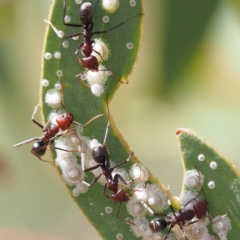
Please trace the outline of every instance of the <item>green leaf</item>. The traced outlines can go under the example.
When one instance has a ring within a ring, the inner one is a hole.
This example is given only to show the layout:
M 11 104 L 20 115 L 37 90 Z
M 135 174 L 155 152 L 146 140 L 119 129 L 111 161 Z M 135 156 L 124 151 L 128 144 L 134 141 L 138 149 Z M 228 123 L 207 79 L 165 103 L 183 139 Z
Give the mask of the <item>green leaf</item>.
M 75 75 L 85 71 L 83 67 L 75 60 L 74 52 L 83 40 L 81 38 L 77 41 L 69 39 L 69 48 L 63 48 L 62 44 L 64 40 L 59 38 L 51 28 L 47 27 L 47 33 L 45 38 L 43 54 L 50 53 L 53 55 L 57 51 L 61 52 L 61 59 L 56 59 L 53 57 L 49 60 L 43 57 L 43 70 L 41 78 L 49 81 L 49 86 L 41 88 L 41 103 L 43 112 L 43 116 L 46 123 L 51 109 L 45 102 L 45 95 L 48 90 L 54 88 L 55 83 L 59 83 L 59 77 L 55 74 L 60 69 L 63 73 L 62 79 L 64 87 L 64 104 L 69 112 L 73 113 L 75 122 L 85 123 L 94 116 L 104 113 L 106 117 L 99 118 L 89 125 L 84 128 L 83 135 L 92 138 L 96 138 L 99 142 L 103 142 L 107 123 L 106 104 L 106 94 L 111 99 L 115 91 L 121 84 L 114 77 L 110 76 L 105 84 L 104 94 L 99 97 L 94 96 L 89 89 L 75 79 Z M 73 198 L 82 211 L 95 227 L 103 239 L 116 239 L 116 234 L 122 233 L 125 239 L 136 239 L 129 231 L 129 225 L 115 217 L 119 207 L 119 203 L 113 204 L 112 200 L 107 199 L 102 196 L 103 186 L 97 183 L 89 189 L 87 193 Z M 143 17 L 136 17 L 120 27 L 106 34 L 102 34 L 96 37 L 106 40 L 109 45 L 111 51 L 111 55 L 109 59 L 105 64 L 108 69 L 112 69 L 117 76 L 122 79 L 127 79 L 137 58 L 142 32 L 141 28 Z M 109 14 L 103 10 L 99 3 L 93 15 L 94 27 L 94 31 L 99 31 L 109 29 L 119 23 L 131 17 L 142 13 L 142 1 L 137 1 L 136 7 L 131 7 L 128 1 L 121 1 L 119 9 L 113 14 Z M 110 130 L 108 135 L 107 144 L 110 154 L 110 158 L 116 163 L 122 162 L 128 157 L 131 151 L 111 120 Z M 65 35 L 73 33 L 80 32 L 78 28 L 65 27 L 62 23 L 63 2 L 59 0 L 53 4 L 50 14 L 49 19 L 58 30 L 64 31 Z M 67 1 L 67 13 L 71 18 L 71 23 L 78 23 L 79 19 L 78 15 L 79 7 L 74 1 Z M 122 205 L 120 217 L 125 218 L 130 215 L 126 212 L 125 204 Z M 124 165 L 124 168 L 129 169 L 133 162 L 138 162 L 137 158 L 133 156 L 131 163 Z M 84 180 L 89 182 L 95 177 L 89 172 Z M 109 23 L 105 24 L 102 22 L 102 18 L 107 15 L 110 19 Z M 108 206 L 112 207 L 114 212 L 107 214 L 104 209 Z M 130 50 L 125 47 L 128 42 L 133 43 L 134 48 Z M 75 186 L 67 186 L 71 195 Z M 56 154 L 53 149 L 52 154 L 55 160 Z M 151 180 L 157 182 L 154 177 L 150 176 Z M 166 187 L 161 187 L 166 193 Z M 97 1 L 91 1 L 93 5 Z M 124 83 L 122 87 L 127 87 Z M 56 169 L 61 173 L 60 169 Z
M 196 135 L 196 133 L 188 129 L 178 129 L 176 133 L 179 141 L 180 151 L 183 163 L 184 163 L 184 172 L 194 169 L 196 167 L 204 176 L 204 181 L 203 188 L 207 197 L 209 210 L 212 217 L 227 214 L 227 216 L 231 221 L 232 228 L 227 237 L 227 239 L 232 240 L 239 238 L 240 226 L 240 176 L 236 169 L 224 155 L 218 152 L 215 147 L 203 138 Z M 209 188 L 208 185 L 212 180 L 215 184 L 215 188 Z M 183 191 L 187 186 L 183 184 Z M 217 166 L 215 170 L 214 166 L 216 162 Z M 203 161 L 198 160 L 199 158 Z

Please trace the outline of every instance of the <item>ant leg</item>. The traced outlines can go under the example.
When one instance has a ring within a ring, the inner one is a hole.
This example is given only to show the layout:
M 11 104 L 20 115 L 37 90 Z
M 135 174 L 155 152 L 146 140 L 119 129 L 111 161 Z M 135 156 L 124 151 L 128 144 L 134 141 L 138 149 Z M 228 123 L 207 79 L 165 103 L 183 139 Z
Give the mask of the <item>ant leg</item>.
M 95 10 L 97 5 L 98 5 L 99 0 L 97 0 L 97 1 L 93 8 L 89 17 L 89 19 L 91 19 L 93 14 Z M 93 29 L 93 22 L 91 22 L 92 26 Z
M 111 168 L 111 171 L 116 168 L 125 164 L 128 162 L 130 161 L 128 160 L 130 160 L 134 153 L 133 151 L 128 158 L 124 161 L 118 164 Z
M 164 239 L 165 240 L 168 238 L 169 233 L 170 233 L 172 228 L 174 227 L 172 226 L 171 225 Z
M 84 172 L 86 172 L 94 170 L 101 166 L 102 166 L 102 164 L 98 164 L 94 166 L 84 170 Z M 98 175 L 98 177 L 99 177 L 99 176 Z
M 116 217 L 120 220 L 133 225 L 135 226 L 135 224 L 133 222 L 123 219 L 119 217 L 120 209 L 121 211 L 122 202 L 120 202 L 120 204 Z
M 178 224 L 181 230 L 183 237 L 187 240 L 188 240 L 188 239 L 184 230 L 183 229 L 182 225 L 180 224 Z M 199 220 L 198 219 L 198 221 L 199 221 Z
M 84 124 L 81 124 L 77 122 L 73 121 L 74 124 L 84 127 L 91 123 L 92 122 L 96 119 L 100 117 L 101 117 L 105 116 L 102 114 L 100 114 L 94 117 Z
M 107 184 L 107 182 L 104 186 L 103 192 L 102 193 L 103 197 L 111 199 L 110 196 L 106 195 Z
M 76 58 L 79 59 L 78 55 L 77 57 L 76 55 L 77 55 L 79 51 L 82 47 L 84 43 L 81 43 L 77 49 L 74 54 L 75 54 Z
M 112 72 L 113 75 L 116 80 L 123 84 L 128 84 L 128 81 L 124 82 L 122 82 L 112 70 L 108 69 L 105 69 L 101 70 L 97 70 L 100 71 L 108 71 Z
M 21 146 L 34 141 L 39 141 L 42 139 L 37 137 L 36 138 L 32 138 L 27 140 L 13 145 L 13 147 L 16 147 Z
M 119 180 L 126 185 L 128 185 L 133 182 L 139 179 L 140 177 L 141 179 L 141 168 L 142 167 L 138 166 L 140 169 L 140 176 L 131 180 L 127 182 L 123 179 L 121 175 L 117 174 L 114 176 L 114 181 L 118 182 L 118 180 Z
M 45 19 L 44 18 L 44 22 L 50 25 L 52 29 L 56 34 L 59 38 L 69 38 L 81 35 L 83 35 L 83 34 L 82 32 L 78 33 L 76 33 L 69 35 L 63 36 L 62 31 L 58 30 L 56 27 L 55 28 L 51 22 Z
M 86 71 L 80 74 L 77 74 L 75 77 L 77 80 L 87 87 L 91 89 L 91 87 L 86 83 L 82 80 L 81 80 L 80 76 L 88 72 L 90 70 L 86 70 Z M 81 59 L 77 57 L 79 63 L 81 64 Z
M 37 153 L 37 151 L 42 149 L 46 147 L 47 146 L 41 146 L 39 147 L 34 149 L 34 151 L 32 148 L 31 153 L 36 156 L 39 160 L 47 163 L 51 163 L 54 167 L 54 163 L 51 161 L 42 159 Z
M 36 121 L 34 118 L 38 109 L 38 108 L 40 104 L 36 105 L 38 106 L 35 106 L 32 116 L 31 120 L 37 125 L 41 128 L 44 129 L 44 126 Z
M 65 22 L 66 10 L 66 0 L 64 0 L 63 5 L 63 24 L 67 26 L 78 27 L 82 27 L 85 25 L 83 24 L 75 24 L 67 23 Z
M 200 194 L 197 195 L 197 196 L 192 199 L 191 199 L 186 203 L 183 205 L 179 211 L 181 214 L 181 210 L 185 207 L 191 202 L 199 197 Z
M 136 15 L 118 24 L 112 28 L 108 30 L 102 31 L 97 31 L 92 33 L 92 35 L 97 34 L 107 33 L 119 27 L 125 23 L 136 17 L 144 15 L 145 14 L 140 14 Z
M 145 203 L 141 200 L 141 202 L 143 205 L 151 215 L 156 216 L 163 216 L 169 218 L 167 219 L 171 219 L 171 217 L 170 217 L 166 214 L 162 214 L 154 212 L 154 210 L 153 210 Z
M 201 187 L 201 189 L 205 197 L 205 198 L 207 205 L 208 206 L 208 204 L 207 197 L 203 188 L 202 180 L 201 175 L 199 169 L 195 166 L 196 169 L 199 175 L 199 179 Z M 208 208 L 207 206 L 207 208 L 208 216 L 211 224 L 213 224 L 212 221 L 212 219 Z
M 99 55 L 103 63 L 104 63 L 104 61 L 101 54 L 97 51 L 93 49 L 93 51 Z

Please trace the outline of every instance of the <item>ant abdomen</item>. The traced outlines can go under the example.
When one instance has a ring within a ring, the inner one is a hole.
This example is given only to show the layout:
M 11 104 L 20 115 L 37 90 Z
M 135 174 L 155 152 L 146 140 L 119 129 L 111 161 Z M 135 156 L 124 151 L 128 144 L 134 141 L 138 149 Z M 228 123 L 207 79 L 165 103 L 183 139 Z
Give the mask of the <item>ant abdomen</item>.
M 90 2 L 86 2 L 81 5 L 79 14 L 80 16 L 80 20 L 84 25 L 88 25 L 89 23 L 90 21 L 91 23 L 92 14 L 91 14 L 93 9 L 92 4 Z
M 43 141 L 38 141 L 40 142 L 35 142 L 33 145 L 31 152 L 33 152 L 36 156 L 40 157 L 44 155 L 46 151 L 46 146 L 45 148 L 46 143 Z
M 149 226 L 152 232 L 160 232 L 165 229 L 168 225 L 167 221 L 163 220 L 165 219 L 156 218 L 152 220 L 151 220 L 149 224 Z
M 57 117 L 56 121 L 58 124 L 61 130 L 64 131 L 68 129 L 69 129 L 69 128 L 73 122 L 73 114 L 71 113 L 65 113 Z
M 92 150 L 92 155 L 94 160 L 98 163 L 104 163 L 106 159 L 106 154 L 103 146 L 101 145 L 96 147 Z

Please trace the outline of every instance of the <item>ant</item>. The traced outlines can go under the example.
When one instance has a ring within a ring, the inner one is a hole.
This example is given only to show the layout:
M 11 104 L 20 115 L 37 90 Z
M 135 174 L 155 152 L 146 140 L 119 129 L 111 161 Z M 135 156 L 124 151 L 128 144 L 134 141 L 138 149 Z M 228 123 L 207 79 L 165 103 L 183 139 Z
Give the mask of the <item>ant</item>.
M 118 186 L 119 180 L 125 185 L 127 185 L 135 181 L 140 178 L 141 178 L 141 172 L 139 177 L 126 182 L 122 176 L 116 173 L 114 177 L 113 176 L 113 170 L 125 164 L 130 160 L 134 153 L 133 151 L 128 158 L 124 161 L 120 163 L 113 167 L 110 167 L 108 149 L 107 151 L 106 144 L 107 137 L 109 130 L 110 123 L 108 120 L 108 122 L 103 143 L 104 144 L 98 145 L 92 150 L 92 155 L 94 160 L 96 161 L 97 165 L 94 166 L 84 170 L 84 172 L 92 171 L 93 170 L 99 168 L 97 167 L 101 167 L 102 171 L 89 185 L 90 186 L 97 182 L 98 179 L 103 175 L 104 175 L 106 179 L 106 183 L 103 190 L 102 194 L 103 196 L 112 200 L 115 202 L 119 202 L 120 204 L 116 217 L 121 220 L 131 224 L 136 225 L 130 221 L 120 218 L 119 215 L 122 203 L 125 202 L 129 201 L 134 192 L 140 190 L 133 190 L 131 194 L 132 195 L 128 195 L 126 191 Z M 106 195 L 106 192 L 107 188 L 113 192 L 109 195 Z M 139 165 L 140 169 L 141 171 L 141 167 Z
M 98 54 L 101 58 L 104 63 L 103 58 L 99 52 L 93 49 L 94 43 L 96 43 L 92 39 L 93 35 L 98 34 L 102 34 L 107 33 L 119 27 L 125 23 L 136 17 L 143 15 L 144 14 L 139 14 L 128 19 L 120 23 L 108 30 L 102 31 L 97 31 L 93 32 L 94 22 L 93 24 L 92 17 L 94 12 L 98 4 L 99 0 L 97 0 L 95 6 L 94 4 L 94 8 L 90 2 L 86 2 L 81 5 L 79 13 L 80 22 L 82 22 L 78 24 L 72 23 L 65 23 L 66 9 L 66 0 L 64 0 L 63 9 L 63 23 L 65 26 L 78 27 L 83 27 L 83 32 L 76 33 L 64 36 L 60 35 L 58 30 L 53 26 L 51 22 L 45 20 L 46 23 L 50 24 L 52 28 L 60 38 L 69 38 L 78 36 L 83 35 L 84 39 L 82 43 L 80 44 L 75 52 L 75 56 L 78 62 L 88 70 L 80 74 L 76 75 L 76 79 L 90 70 L 95 72 L 102 71 L 110 71 L 118 82 L 124 83 L 116 76 L 112 70 L 108 69 L 99 70 L 99 64 L 98 60 L 95 56 L 91 55 L 93 51 Z M 81 48 L 85 56 L 85 57 L 81 58 L 77 55 Z
M 49 162 L 53 163 L 50 161 L 44 160 L 40 157 L 45 154 L 47 146 L 56 149 L 69 152 L 69 150 L 67 150 L 53 146 L 52 145 L 54 141 L 54 139 L 59 137 L 65 134 L 72 125 L 73 124 L 75 124 L 82 127 L 86 126 L 97 118 L 103 116 L 103 114 L 98 115 L 89 120 L 87 123 L 83 124 L 74 121 L 74 118 L 72 113 L 68 112 L 64 104 L 63 103 L 63 97 L 64 93 L 62 81 L 60 79 L 61 87 L 61 105 L 65 111 L 65 113 L 60 115 L 56 117 L 56 123 L 58 124 L 52 124 L 48 126 L 52 118 L 50 118 L 44 126 L 35 120 L 34 117 L 36 113 L 39 106 L 39 103 L 34 109 L 34 111 L 31 118 L 34 123 L 39 126 L 43 130 L 44 134 L 43 136 L 39 137 L 32 138 L 17 144 L 13 145 L 15 147 L 21 146 L 31 142 L 36 141 L 33 145 L 31 152 L 33 154 L 42 161 L 45 162 Z
M 154 232 L 159 232 L 167 228 L 167 226 L 170 226 L 167 234 L 164 239 L 165 240 L 167 239 L 169 234 L 171 230 L 175 225 L 179 225 L 180 228 L 182 233 L 183 237 L 188 240 L 184 230 L 183 231 L 183 226 L 187 226 L 195 223 L 207 217 L 209 217 L 210 223 L 213 224 L 209 213 L 208 204 L 207 198 L 202 186 L 202 182 L 199 170 L 196 168 L 197 172 L 198 170 L 200 185 L 201 183 L 201 189 L 206 199 L 200 200 L 193 204 L 193 209 L 186 209 L 186 206 L 198 198 L 200 194 L 197 195 L 197 196 L 190 200 L 182 206 L 178 212 L 179 213 L 176 213 L 172 206 L 173 205 L 170 205 L 173 215 L 162 214 L 154 212 L 147 204 L 142 201 L 141 201 L 145 208 L 149 211 L 151 215 L 158 216 L 163 216 L 167 218 L 167 220 L 159 218 L 156 218 L 150 221 L 149 226 L 153 233 Z M 227 215 L 227 214 L 222 216 L 213 223 L 215 223 Z M 198 220 L 193 220 L 194 218 L 195 216 Z

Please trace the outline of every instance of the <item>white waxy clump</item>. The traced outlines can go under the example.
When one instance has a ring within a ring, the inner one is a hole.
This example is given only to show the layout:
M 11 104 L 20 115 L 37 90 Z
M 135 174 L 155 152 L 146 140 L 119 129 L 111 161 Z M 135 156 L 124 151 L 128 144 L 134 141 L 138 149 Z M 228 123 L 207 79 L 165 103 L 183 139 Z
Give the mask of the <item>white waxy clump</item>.
M 130 215 L 134 217 L 142 217 L 146 215 L 147 210 L 142 204 L 136 197 L 131 197 L 129 201 L 126 204 L 127 210 Z
M 126 44 L 127 49 L 129 49 L 129 50 L 133 49 L 134 46 L 133 43 L 129 42 Z
M 75 146 L 79 146 L 81 144 L 81 140 L 79 135 L 81 134 L 78 135 L 77 131 L 73 130 L 74 129 L 69 129 L 67 133 L 66 132 L 66 136 L 67 136 L 70 143 Z
M 119 7 L 119 0 L 102 0 L 102 5 L 103 9 L 104 9 L 110 13 L 114 13 Z
M 141 182 L 146 182 L 148 179 L 148 170 L 143 165 L 136 163 L 138 164 L 133 164 L 130 170 L 130 176 L 134 179 L 136 179 L 136 181 Z
M 57 156 L 56 160 L 56 162 L 58 158 L 59 162 L 61 160 L 63 160 L 63 165 L 73 162 L 74 162 L 75 165 L 77 163 L 77 159 L 75 155 L 74 155 L 72 151 L 74 150 L 73 145 L 72 147 L 68 140 L 68 139 L 64 137 L 60 137 L 55 140 L 55 147 L 66 150 L 66 151 L 56 149 Z M 68 170 L 73 168 L 71 164 L 70 167 L 69 166 Z M 66 166 L 65 167 L 66 169 Z
M 196 190 L 196 191 L 200 189 L 203 184 L 203 179 L 204 179 L 202 174 L 196 170 L 194 169 L 195 170 L 190 170 L 185 173 L 184 178 L 184 183 L 186 186 L 188 188 L 192 190 Z
M 133 188 L 134 192 L 134 196 L 139 200 L 137 201 L 142 201 L 146 202 L 148 198 L 148 194 L 145 188 L 145 184 L 143 183 L 137 183 Z
M 68 40 L 64 40 L 62 43 L 63 48 L 69 48 L 70 45 Z
M 63 75 L 63 71 L 62 70 L 58 70 L 57 69 L 56 74 L 58 77 L 62 77 Z
M 48 90 L 45 96 L 45 100 L 46 104 L 47 104 L 51 107 L 53 108 L 57 108 L 61 106 L 61 94 L 58 90 L 54 89 L 49 89 L 51 90 Z
M 130 178 L 126 170 L 122 168 L 115 168 L 112 173 L 112 175 L 114 178 L 116 174 L 120 175 L 127 183 L 130 179 Z M 119 179 L 118 184 L 119 184 L 119 188 L 123 188 L 127 187 L 126 188 L 130 187 L 130 184 L 126 185 Z
M 94 43 L 93 50 L 96 50 L 92 52 L 92 55 L 96 57 L 99 63 L 103 61 L 104 61 L 108 60 L 110 53 L 109 47 L 108 47 L 107 43 L 105 43 L 102 39 L 96 38 L 95 40 L 94 38 Z M 98 68 L 101 69 L 101 67 Z M 99 53 L 96 53 L 97 52 Z
M 49 86 L 49 80 L 45 79 L 42 79 L 42 86 L 45 87 Z
M 210 237 L 208 230 L 206 226 L 206 222 L 202 221 L 198 221 L 197 223 L 193 224 L 190 225 L 185 228 L 184 227 L 187 237 L 188 235 L 189 239 L 196 240 L 209 240 L 211 239 L 211 235 Z M 182 237 L 182 233 L 180 232 L 178 233 L 179 237 Z
M 74 197 L 78 197 L 80 194 L 80 192 L 78 188 L 74 188 L 72 191 L 72 193 Z
M 200 161 L 204 161 L 205 159 L 205 155 L 203 154 L 199 154 L 198 157 L 199 162 Z
M 208 181 L 208 186 L 210 189 L 214 189 L 215 187 L 215 182 L 214 181 L 210 181 L 209 183 Z
M 54 57 L 57 59 L 60 59 L 61 57 L 61 52 L 57 51 L 54 53 Z
M 218 167 L 218 164 L 214 161 L 213 160 L 210 164 L 210 168 L 214 170 Z
M 102 84 L 94 84 L 91 86 L 91 90 L 92 94 L 93 94 L 98 97 L 104 92 L 104 88 Z
M 93 173 L 95 177 L 98 177 L 102 172 L 102 171 L 101 167 L 99 167 L 91 171 Z M 88 161 L 88 168 L 96 166 L 97 164 L 95 160 L 92 159 Z M 99 183 L 103 185 L 107 182 L 106 181 L 104 174 L 102 174 L 100 178 L 98 180 Z
M 87 79 L 86 74 L 82 74 L 80 77 L 82 81 L 83 79 L 83 81 Z
M 105 208 L 105 212 L 108 214 L 112 213 L 113 211 L 112 207 L 108 206 L 106 207 Z
M 79 5 L 82 3 L 82 0 L 75 0 L 75 3 Z
M 155 184 L 148 184 L 147 187 L 148 200 L 147 200 L 149 205 L 156 211 L 160 212 L 161 211 L 166 210 L 164 209 L 168 208 L 168 199 L 165 193 Z
M 213 224 L 213 231 L 219 236 L 220 240 L 226 240 L 228 239 L 227 236 L 229 232 L 232 228 L 230 219 L 226 216 L 217 216 L 212 220 Z
M 135 7 L 136 5 L 136 0 L 130 0 L 129 3 L 131 7 Z
M 60 83 L 55 83 L 54 85 L 55 89 L 59 90 L 60 91 L 62 86 L 61 85 Z
M 78 40 L 79 38 L 79 36 L 75 36 L 71 38 L 74 40 Z
M 188 203 L 185 208 L 188 209 L 193 209 L 193 205 L 199 201 L 199 198 L 196 196 L 198 196 L 198 192 L 194 191 L 183 191 L 182 194 L 182 206 L 183 206 L 187 203 Z
M 123 238 L 123 234 L 119 233 L 116 235 L 116 239 L 118 240 L 122 240 Z
M 109 17 L 107 16 L 103 16 L 102 20 L 104 23 L 108 23 L 109 21 Z
M 69 167 L 63 164 L 61 166 L 62 168 L 63 176 L 68 179 L 70 183 L 71 182 L 78 183 L 80 179 L 81 180 L 82 180 L 84 176 L 84 172 L 83 172 L 81 167 L 80 164 L 76 164 L 70 169 L 68 169 Z M 67 162 L 66 160 L 65 162 Z
M 71 21 L 71 17 L 69 15 L 65 15 L 64 20 L 65 23 L 70 23 Z
M 79 190 L 80 194 L 83 194 L 87 192 L 89 188 L 89 186 L 84 182 L 80 182 L 76 184 L 77 189 Z
M 131 229 L 133 233 L 136 237 L 147 237 L 152 235 L 153 234 L 149 227 L 149 223 L 147 219 L 143 217 L 138 217 L 140 218 L 135 218 L 133 222 L 136 225 L 131 224 Z
M 44 55 L 44 57 L 46 60 L 50 60 L 52 58 L 52 54 L 50 52 L 46 52 Z
M 102 86 L 105 82 L 107 78 L 106 75 L 105 71 L 100 71 L 95 72 L 91 71 L 88 71 L 86 74 L 86 76 L 87 80 L 90 85 L 96 84 L 99 83 L 97 84 L 102 84 Z M 99 70 L 105 69 L 104 68 L 104 67 L 100 65 L 99 68 Z

